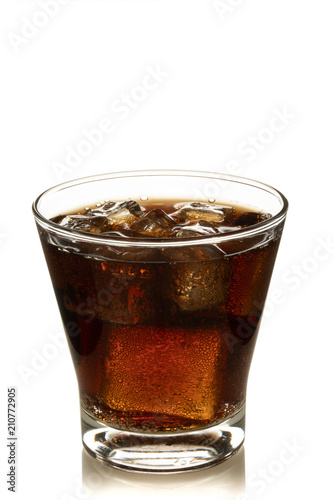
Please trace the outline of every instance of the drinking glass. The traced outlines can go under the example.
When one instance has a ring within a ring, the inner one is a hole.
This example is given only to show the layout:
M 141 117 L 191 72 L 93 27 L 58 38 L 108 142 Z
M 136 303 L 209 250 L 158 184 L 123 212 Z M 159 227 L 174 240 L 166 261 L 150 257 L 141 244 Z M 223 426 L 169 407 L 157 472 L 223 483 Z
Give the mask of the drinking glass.
M 33 211 L 72 357 L 80 394 L 83 445 L 92 456 L 112 466 L 129 471 L 165 473 L 193 471 L 209 467 L 228 458 L 241 447 L 245 436 L 245 409 L 247 380 L 264 305 L 287 212 L 288 202 L 278 190 L 259 182 L 226 174 L 166 170 L 112 173 L 70 181 L 47 190 L 33 203 Z M 228 231 L 196 237 L 174 238 L 88 233 L 62 226 L 51 220 L 56 216 L 76 213 L 84 208 L 108 201 L 135 200 L 143 206 L 187 201 L 245 207 L 248 218 L 260 212 L 270 215 L 260 219 L 255 215 L 256 223 L 247 227 L 238 226 Z

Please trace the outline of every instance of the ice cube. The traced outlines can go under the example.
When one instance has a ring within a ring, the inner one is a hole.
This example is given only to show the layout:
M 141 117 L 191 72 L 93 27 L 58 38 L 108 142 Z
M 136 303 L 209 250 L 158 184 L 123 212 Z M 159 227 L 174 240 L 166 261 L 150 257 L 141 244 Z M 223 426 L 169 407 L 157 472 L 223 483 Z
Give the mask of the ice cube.
M 154 319 L 155 312 L 156 282 L 156 270 L 153 264 L 104 261 L 91 259 L 85 259 L 88 265 L 88 286 L 83 283 L 78 283 L 73 279 L 66 286 L 62 293 L 65 306 L 68 311 L 75 312 L 80 316 L 86 317 L 88 322 L 95 318 L 108 323 L 128 325 L 143 324 Z M 74 271 L 73 276 L 78 275 Z
M 98 234 L 109 230 L 109 223 L 107 218 L 102 216 L 95 216 L 73 215 L 68 215 L 63 218 L 57 222 L 61 226 L 80 231 Z
M 69 252 L 59 252 L 57 259 L 49 260 L 52 269 L 53 283 L 57 288 L 67 310 L 87 319 L 88 323 L 95 318 L 109 323 L 130 325 L 137 324 L 143 324 L 154 319 L 156 311 L 157 282 L 156 275 L 156 266 L 152 263 L 155 256 L 151 255 L 140 248 L 119 248 L 119 252 L 116 252 L 116 247 L 110 247 L 103 246 L 103 253 L 97 247 L 95 256 L 91 245 L 87 250 L 88 255 L 80 255 Z M 122 254 L 129 250 L 127 256 Z
M 224 307 L 229 288 L 229 280 L 232 266 L 232 262 L 216 245 L 200 245 L 200 246 L 164 249 L 162 253 L 169 259 L 170 263 L 165 273 L 163 290 L 167 301 L 171 302 L 179 311 L 191 312 L 210 309 L 219 306 Z
M 84 215 L 90 215 L 88 216 L 95 215 L 107 215 L 107 211 L 108 212 L 114 208 L 118 203 L 116 202 L 110 201 L 105 202 L 96 204 L 96 208 L 88 207 L 85 208 L 82 213 Z
M 108 202 L 104 202 L 97 210 L 104 213 L 112 211 L 118 203 L 113 201 L 106 201 Z
M 159 209 L 153 209 L 144 216 L 137 220 L 131 224 L 130 229 L 133 231 L 133 235 L 140 235 L 152 237 L 162 238 L 171 236 L 171 231 L 176 224 L 174 220 L 166 214 L 163 210 Z
M 262 222 L 271 218 L 271 215 L 269 214 L 253 212 L 245 212 L 237 218 L 234 224 L 235 226 L 242 227 L 246 227 Z
M 129 200 L 131 201 L 126 201 L 112 205 L 112 202 L 109 202 L 106 207 L 105 214 L 113 228 L 120 227 L 126 229 L 128 229 L 132 223 L 140 218 L 143 214 L 140 206 L 135 200 Z
M 145 422 L 142 416 L 154 414 L 156 421 L 152 424 L 155 428 L 160 425 L 162 429 L 173 425 L 178 431 L 181 424 L 177 419 L 210 419 L 220 408 L 221 392 L 220 381 L 221 361 L 226 355 L 222 337 L 209 327 L 195 325 L 187 335 L 181 327 L 138 326 L 135 328 L 124 326 L 113 328 L 110 332 L 105 328 L 105 340 L 99 344 L 103 348 L 98 357 L 98 363 L 104 362 L 102 379 L 99 394 L 100 400 L 109 408 L 121 415 L 131 410 L 133 417 L 141 414 L 140 425 L 145 430 L 149 430 L 149 421 Z M 113 415 L 113 420 L 117 417 Z
M 190 224 L 186 225 L 179 226 L 175 226 L 172 231 L 172 236 L 176 236 L 178 238 L 186 238 L 202 236 L 208 236 L 214 234 L 220 234 L 218 229 L 215 228 L 202 221 L 199 221 L 195 223 L 191 222 Z
M 140 206 L 135 200 L 128 200 L 130 201 L 118 202 L 109 201 L 97 205 L 97 208 L 86 208 L 80 213 L 71 215 L 54 217 L 52 220 L 62 226 L 78 230 L 97 234 L 115 231 L 128 230 L 131 223 L 139 219 L 143 214 Z
M 153 319 L 155 314 L 155 302 L 157 281 L 156 280 L 156 266 L 150 263 L 136 262 L 96 261 L 94 264 L 94 279 L 97 292 L 97 301 L 95 308 L 97 317 L 105 321 L 118 324 L 140 324 Z
M 196 202 L 192 202 L 180 206 L 178 210 L 174 213 L 172 215 L 179 223 L 183 223 L 196 220 L 199 221 L 199 220 L 207 222 L 216 223 L 222 223 L 227 217 L 231 217 L 234 213 L 234 208 L 229 206 L 215 205 L 209 205 L 204 203 Z

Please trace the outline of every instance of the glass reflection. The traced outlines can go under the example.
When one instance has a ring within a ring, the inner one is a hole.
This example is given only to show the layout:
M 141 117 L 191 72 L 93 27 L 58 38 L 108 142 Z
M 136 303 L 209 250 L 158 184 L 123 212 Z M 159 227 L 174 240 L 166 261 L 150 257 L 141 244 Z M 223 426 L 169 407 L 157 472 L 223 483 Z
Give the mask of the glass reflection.
M 163 474 L 135 473 L 118 470 L 108 466 L 90 456 L 84 449 L 82 453 L 82 482 L 84 489 L 91 492 L 94 498 L 102 499 L 119 498 L 125 498 L 130 495 L 136 499 L 155 500 L 158 492 L 159 499 L 190 500 L 202 499 L 211 495 L 219 495 L 214 498 L 239 499 L 245 492 L 245 455 L 244 446 L 234 456 L 218 465 L 203 471 L 175 474 Z

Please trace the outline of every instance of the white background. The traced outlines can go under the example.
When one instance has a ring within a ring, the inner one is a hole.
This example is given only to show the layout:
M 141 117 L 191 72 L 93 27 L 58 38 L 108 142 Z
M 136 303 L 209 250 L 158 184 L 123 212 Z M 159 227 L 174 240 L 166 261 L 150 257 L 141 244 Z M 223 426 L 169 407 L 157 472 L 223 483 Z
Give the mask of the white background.
M 16 499 L 118 498 L 130 494 L 132 498 L 201 498 L 210 496 L 252 499 L 330 498 L 331 492 L 332 403 L 331 338 L 333 239 L 331 194 L 333 89 L 332 54 L 332 5 L 330 0 L 224 0 L 217 5 L 213 0 L 99 0 L 66 2 L 51 14 L 45 14 L 45 2 L 0 0 L 1 37 L 1 218 L 0 225 L 2 358 L 1 367 L 1 487 L 7 495 L 6 402 L 7 386 L 18 387 L 18 478 Z M 42 191 L 60 181 L 97 173 L 146 168 L 175 168 L 232 172 L 270 184 L 284 192 L 291 204 L 249 380 L 247 414 L 247 435 L 244 450 L 231 460 L 204 473 L 162 478 L 94 469 L 95 463 L 84 457 L 83 469 L 93 489 L 81 491 L 82 459 L 77 388 L 69 353 L 59 342 L 63 341 L 62 327 L 30 208 L 34 198 Z M 66 154 L 105 118 L 114 121 L 114 130 L 73 166 L 59 174 L 59 164 L 65 164 Z M 154 90 L 139 91 L 149 67 L 165 74 Z M 121 114 L 110 107 L 131 92 L 133 109 Z M 28 376 L 22 376 L 22 369 L 32 369 L 36 355 L 50 357 Z M 285 116 L 278 130 L 268 131 L 277 112 Z M 257 140 L 257 149 L 245 152 L 249 141 Z

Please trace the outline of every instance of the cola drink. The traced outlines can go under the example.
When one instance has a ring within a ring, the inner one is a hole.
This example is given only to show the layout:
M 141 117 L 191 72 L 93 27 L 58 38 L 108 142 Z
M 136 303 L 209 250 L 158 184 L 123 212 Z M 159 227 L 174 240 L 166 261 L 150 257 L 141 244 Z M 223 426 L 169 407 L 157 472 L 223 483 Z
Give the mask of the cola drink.
M 257 209 L 226 203 L 202 203 L 178 200 L 158 200 L 142 202 L 138 200 L 114 201 L 104 200 L 93 206 L 84 207 L 75 213 L 60 214 L 50 220 L 66 232 L 49 231 L 39 225 L 39 232 L 65 329 L 78 380 L 82 408 L 91 417 L 116 429 L 145 432 L 178 432 L 213 426 L 227 420 L 244 406 L 248 374 L 264 304 L 283 227 L 248 234 L 243 229 L 266 224 L 272 216 Z M 229 239 L 221 236 L 233 235 L 237 231 L 238 237 Z M 86 242 L 79 235 L 87 235 Z

